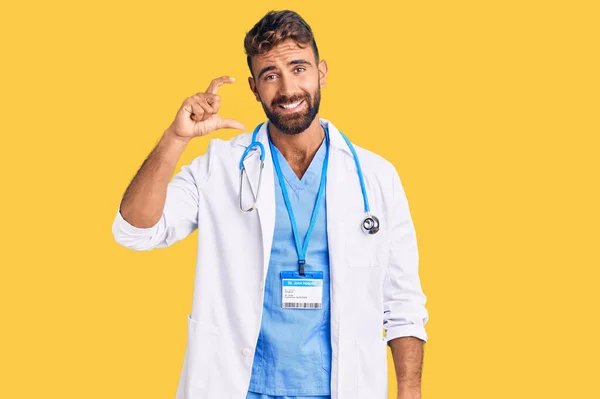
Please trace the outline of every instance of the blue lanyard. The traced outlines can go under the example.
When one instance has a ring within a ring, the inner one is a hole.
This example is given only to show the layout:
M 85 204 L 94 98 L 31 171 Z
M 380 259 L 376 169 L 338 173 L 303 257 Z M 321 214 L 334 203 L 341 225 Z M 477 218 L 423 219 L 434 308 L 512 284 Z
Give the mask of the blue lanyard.
M 310 238 L 315 225 L 318 212 L 323 196 L 326 184 L 326 178 L 328 166 L 329 146 L 329 138 L 328 129 L 324 127 L 326 138 L 326 153 L 323 165 L 318 194 L 312 214 L 309 226 L 305 237 L 303 246 L 300 245 L 299 235 L 296 222 L 283 176 L 277 155 L 270 137 L 270 132 L 268 132 L 268 136 L 271 153 L 276 173 L 279 181 L 292 228 L 296 246 L 298 258 L 299 272 L 301 276 L 305 276 L 304 267 L 306 260 L 306 254 Z M 267 124 L 267 129 L 270 127 Z

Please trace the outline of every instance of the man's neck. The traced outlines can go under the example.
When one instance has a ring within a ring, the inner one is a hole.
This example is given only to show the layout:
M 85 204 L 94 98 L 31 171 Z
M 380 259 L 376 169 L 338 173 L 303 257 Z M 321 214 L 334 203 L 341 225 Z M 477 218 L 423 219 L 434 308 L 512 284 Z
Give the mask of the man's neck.
M 325 136 L 324 130 L 320 124 L 320 120 L 318 114 L 309 127 L 304 131 L 295 135 L 288 135 L 283 133 L 271 124 L 269 126 L 272 142 L 282 154 L 299 179 L 301 179 L 322 143 Z

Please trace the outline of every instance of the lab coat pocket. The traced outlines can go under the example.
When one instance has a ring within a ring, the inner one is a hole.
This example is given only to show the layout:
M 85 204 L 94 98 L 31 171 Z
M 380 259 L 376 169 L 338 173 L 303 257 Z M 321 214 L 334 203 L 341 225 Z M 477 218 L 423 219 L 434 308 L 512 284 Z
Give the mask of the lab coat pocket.
M 358 388 L 357 357 L 357 350 L 355 341 L 340 339 L 339 344 L 339 350 L 336 358 L 334 358 L 338 367 L 338 398 L 353 398 L 362 399 L 363 397 L 357 395 Z
M 188 320 L 187 361 L 187 369 L 185 373 L 187 380 L 186 388 L 187 398 L 203 397 L 207 392 L 214 368 L 212 363 L 215 361 L 217 352 L 219 333 L 219 328 L 211 324 L 199 321 L 192 318 L 190 313 Z
M 346 242 L 346 256 L 348 267 L 379 267 L 381 264 L 381 257 L 384 245 L 383 240 L 379 233 L 374 235 L 368 235 L 361 232 L 361 234 L 357 234 L 348 238 Z
M 363 398 L 383 399 L 387 398 L 387 344 L 384 337 L 380 337 L 374 340 L 356 343 L 357 347 L 358 371 L 358 390 L 359 394 L 358 397 Z

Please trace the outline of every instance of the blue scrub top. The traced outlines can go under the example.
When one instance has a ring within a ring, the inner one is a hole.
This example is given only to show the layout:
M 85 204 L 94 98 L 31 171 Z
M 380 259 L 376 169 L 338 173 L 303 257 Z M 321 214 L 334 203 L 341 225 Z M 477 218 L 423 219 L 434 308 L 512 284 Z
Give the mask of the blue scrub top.
M 270 396 L 303 398 L 309 396 L 313 399 L 330 397 L 331 348 L 330 335 L 330 278 L 326 218 L 326 192 L 322 201 L 307 251 L 305 271 L 323 271 L 323 309 L 282 309 L 281 271 L 298 271 L 298 257 L 290 220 L 278 180 L 275 175 L 276 214 L 275 228 L 269 265 L 265 286 L 263 314 L 252 370 L 248 399 L 264 399 Z M 300 243 L 303 244 L 317 197 L 326 148 L 325 139 L 300 180 L 276 147 L 273 155 L 278 157 L 297 225 Z

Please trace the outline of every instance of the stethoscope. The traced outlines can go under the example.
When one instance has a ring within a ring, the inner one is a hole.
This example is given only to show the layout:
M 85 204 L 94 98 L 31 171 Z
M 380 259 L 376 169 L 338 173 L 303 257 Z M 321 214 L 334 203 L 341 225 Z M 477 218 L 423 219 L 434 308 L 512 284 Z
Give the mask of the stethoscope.
M 264 122 L 256 127 L 253 133 L 251 142 L 244 152 L 239 163 L 240 173 L 240 183 L 239 192 L 240 210 L 245 213 L 250 212 L 255 209 L 258 199 L 264 166 L 265 150 L 261 142 L 256 141 L 257 134 Z M 242 199 L 243 177 L 245 168 L 243 163 L 248 154 L 254 147 L 258 147 L 260 152 L 260 161 L 261 161 L 258 181 L 257 192 L 254 203 L 249 209 L 244 209 Z M 376 234 L 380 228 L 380 223 L 378 218 L 370 213 L 370 209 L 365 185 L 362 170 L 354 147 L 347 137 L 340 131 L 340 133 L 344 139 L 352 153 L 356 165 L 362 193 L 365 214 L 365 218 L 362 222 L 362 227 L 365 232 L 369 234 Z

